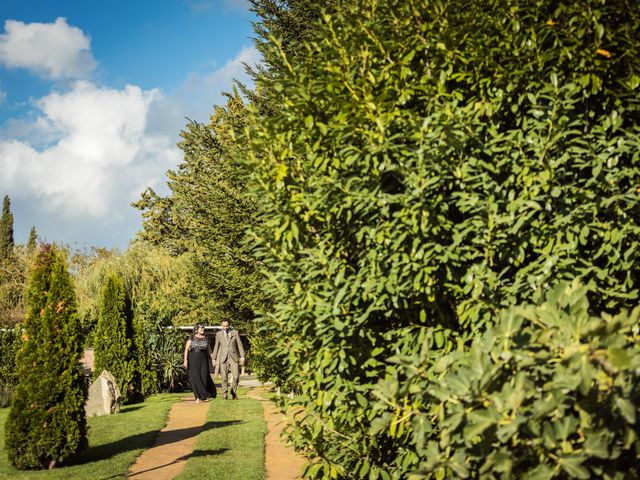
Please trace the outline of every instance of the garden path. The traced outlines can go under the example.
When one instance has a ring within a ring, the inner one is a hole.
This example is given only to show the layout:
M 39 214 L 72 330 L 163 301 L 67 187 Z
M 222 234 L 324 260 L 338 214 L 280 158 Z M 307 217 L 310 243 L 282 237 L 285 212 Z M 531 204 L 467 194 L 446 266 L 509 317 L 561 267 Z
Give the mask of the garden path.
M 301 478 L 302 471 L 306 462 L 303 456 L 297 453 L 290 447 L 285 444 L 281 436 L 284 425 L 284 418 L 282 413 L 273 402 L 261 396 L 259 388 L 253 388 L 247 391 L 247 397 L 260 401 L 263 407 L 265 420 L 267 424 L 267 433 L 265 437 L 265 480 L 295 480 Z
M 138 480 L 171 480 L 180 474 L 193 451 L 197 436 L 202 430 L 206 420 L 209 403 L 196 404 L 191 397 L 185 397 L 171 408 L 167 424 L 160 432 L 153 447 L 143 452 L 129 470 L 128 478 Z M 267 428 L 265 439 L 265 480 L 299 480 L 306 460 L 284 443 L 281 437 L 284 421 L 283 415 L 273 402 L 260 395 L 267 390 L 255 387 L 260 384 L 250 379 L 241 379 L 240 385 L 247 387 L 247 397 L 258 400 L 262 405 Z
M 154 445 L 149 449 L 143 452 L 129 470 L 128 478 L 138 480 L 170 480 L 180 474 L 193 450 L 197 436 L 203 428 L 206 419 L 209 403 L 195 403 L 193 397 L 187 397 L 172 406 L 166 426 L 160 431 Z

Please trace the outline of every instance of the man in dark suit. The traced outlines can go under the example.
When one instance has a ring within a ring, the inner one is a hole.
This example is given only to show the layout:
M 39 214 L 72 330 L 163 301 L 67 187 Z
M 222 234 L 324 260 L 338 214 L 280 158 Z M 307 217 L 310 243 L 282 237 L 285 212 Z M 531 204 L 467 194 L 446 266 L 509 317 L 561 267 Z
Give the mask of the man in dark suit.
M 217 333 L 215 339 L 215 347 L 212 355 L 214 366 L 219 366 L 222 379 L 223 400 L 228 398 L 228 375 L 230 371 L 233 376 L 233 380 L 231 388 L 231 393 L 233 400 L 237 399 L 237 389 L 240 371 L 240 367 L 244 362 L 244 349 L 238 332 L 229 326 L 229 319 L 223 319 L 221 323 L 222 330 Z

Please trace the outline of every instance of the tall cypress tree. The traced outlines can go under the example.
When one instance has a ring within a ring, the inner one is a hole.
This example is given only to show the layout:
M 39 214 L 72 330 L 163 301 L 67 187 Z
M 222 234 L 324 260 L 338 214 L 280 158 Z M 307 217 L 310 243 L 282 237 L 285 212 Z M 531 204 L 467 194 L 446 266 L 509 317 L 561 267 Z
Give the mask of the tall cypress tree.
M 48 244 L 42 247 L 37 256 L 28 288 L 28 308 L 24 324 L 24 342 L 17 358 L 19 380 L 5 429 L 6 435 L 6 446 L 10 462 L 18 469 L 50 469 L 87 447 L 87 430 L 84 406 L 87 395 L 87 388 L 80 366 L 82 351 L 81 329 L 77 312 L 74 287 L 61 253 Z
M 14 220 L 10 208 L 10 199 L 8 195 L 4 196 L 2 214 L 0 218 L 0 260 L 8 258 L 12 251 L 14 246 L 13 227 Z
M 27 244 L 27 248 L 28 252 L 32 252 L 35 250 L 37 243 L 37 235 L 35 227 L 33 225 L 30 231 L 28 240 Z
M 107 277 L 102 292 L 99 308 L 99 316 L 94 343 L 95 365 L 95 374 L 98 375 L 104 370 L 111 372 L 117 380 L 124 402 L 133 400 L 140 390 L 138 375 L 136 375 L 135 348 L 132 340 L 133 336 L 132 315 L 131 307 L 126 294 L 124 284 L 121 278 L 112 274 Z

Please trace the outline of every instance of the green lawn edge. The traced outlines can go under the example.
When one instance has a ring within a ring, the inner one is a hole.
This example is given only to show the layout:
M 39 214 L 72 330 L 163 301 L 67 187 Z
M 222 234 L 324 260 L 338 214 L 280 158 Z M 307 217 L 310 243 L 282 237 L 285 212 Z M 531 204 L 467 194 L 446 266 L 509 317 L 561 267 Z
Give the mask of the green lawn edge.
M 160 394 L 150 397 L 143 403 L 124 406 L 119 414 L 89 418 L 89 448 L 83 452 L 68 465 L 48 471 L 21 471 L 16 469 L 9 463 L 5 446 L 4 428 L 9 411 L 8 407 L 0 410 L 0 479 L 23 480 L 39 479 L 54 480 L 72 479 L 77 480 L 110 480 L 126 478 L 130 466 L 141 453 L 153 444 L 158 432 L 166 423 L 170 408 L 184 393 L 176 394 Z

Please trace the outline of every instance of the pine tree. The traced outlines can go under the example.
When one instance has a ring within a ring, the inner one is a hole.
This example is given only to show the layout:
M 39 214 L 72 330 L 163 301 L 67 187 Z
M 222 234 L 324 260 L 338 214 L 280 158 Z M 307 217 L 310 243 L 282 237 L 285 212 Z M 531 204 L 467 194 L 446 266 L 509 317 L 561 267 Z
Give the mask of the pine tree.
M 62 254 L 51 245 L 42 246 L 37 256 L 28 287 L 28 308 L 24 324 L 24 342 L 17 358 L 19 380 L 5 429 L 6 435 L 6 446 L 10 462 L 18 469 L 42 469 L 53 468 L 87 447 L 87 430 L 84 406 L 87 395 L 87 386 L 80 367 L 82 351 L 81 331 L 76 306 L 74 287 Z
M 33 225 L 30 231 L 28 240 L 27 244 L 27 248 L 28 252 L 32 252 L 35 250 L 37 243 L 37 238 L 38 238 L 35 227 Z
M 111 372 L 117 380 L 124 402 L 128 402 L 134 400 L 140 390 L 138 375 L 136 375 L 135 352 L 133 341 L 133 333 L 131 304 L 126 294 L 124 284 L 121 278 L 113 274 L 108 276 L 103 287 L 99 309 L 99 317 L 94 342 L 95 366 L 95 376 L 97 376 L 104 370 Z
M 10 208 L 10 199 L 8 195 L 4 196 L 2 214 L 0 218 L 0 260 L 8 258 L 12 252 L 14 247 L 13 226 L 14 220 Z

